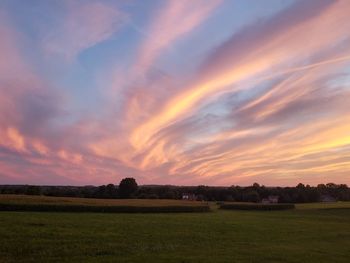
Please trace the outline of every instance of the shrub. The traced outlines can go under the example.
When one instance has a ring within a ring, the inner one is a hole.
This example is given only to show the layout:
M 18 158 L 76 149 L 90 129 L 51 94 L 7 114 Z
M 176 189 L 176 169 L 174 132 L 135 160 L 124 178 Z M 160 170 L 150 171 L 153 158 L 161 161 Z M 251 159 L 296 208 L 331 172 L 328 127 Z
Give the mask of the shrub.
M 276 204 L 262 204 L 238 203 L 240 204 L 237 203 L 233 204 L 224 204 L 220 206 L 220 209 L 235 210 L 281 210 L 294 209 L 296 205 L 292 204 L 284 204 L 280 203 Z

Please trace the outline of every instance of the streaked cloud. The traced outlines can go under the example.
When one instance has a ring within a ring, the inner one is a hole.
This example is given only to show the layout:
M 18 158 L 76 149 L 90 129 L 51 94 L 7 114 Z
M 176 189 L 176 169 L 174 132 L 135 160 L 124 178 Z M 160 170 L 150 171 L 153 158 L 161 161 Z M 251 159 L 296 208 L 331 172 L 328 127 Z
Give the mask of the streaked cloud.
M 137 54 L 137 60 L 135 65 L 136 71 L 139 70 L 145 74 L 160 54 L 165 50 L 171 48 L 175 42 L 189 33 L 197 27 L 208 18 L 211 13 L 215 10 L 222 1 L 220 0 L 212 0 L 208 1 L 204 4 L 202 0 L 185 1 L 187 0 L 169 1 L 165 1 L 156 13 L 155 18 L 151 21 L 151 25 L 146 29 L 144 35 L 145 35 L 144 39 Z
M 239 13 L 240 1 L 180 1 L 127 4 L 95 1 L 57 3 L 65 12 L 50 15 L 58 22 L 34 55 L 28 51 L 34 43 L 42 43 L 42 34 L 34 35 L 30 33 L 33 28 L 26 28 L 12 12 L 19 8 L 15 3 L 5 5 L 0 24 L 0 56 L 5 59 L 0 61 L 0 182 L 60 184 L 99 184 L 119 181 L 121 177 L 132 176 L 142 183 L 199 184 L 222 185 L 260 183 L 270 185 L 293 185 L 301 182 L 313 184 L 329 182 L 350 183 L 350 110 L 349 106 L 350 92 L 349 82 L 350 64 L 350 3 L 345 0 L 294 1 L 280 10 L 273 0 L 267 4 L 279 11 L 233 31 L 229 37 L 199 57 L 194 72 L 185 72 L 179 68 L 183 60 L 177 60 L 176 56 L 185 56 L 202 44 L 190 37 L 197 34 L 207 39 L 215 37 L 216 33 L 206 29 L 206 25 L 216 22 L 218 32 L 236 17 L 224 13 L 228 7 Z M 66 62 L 52 56 L 53 61 L 47 62 L 47 51 L 71 60 L 84 51 L 86 55 L 80 62 L 65 68 Z M 95 83 L 82 82 L 79 78 L 100 76 L 102 71 L 112 82 L 97 88 Z M 87 105 L 87 98 L 96 100 L 88 111 L 81 111 L 75 105 Z M 104 47 L 104 54 L 90 48 L 106 40 L 111 40 Z M 142 25 L 136 33 L 132 26 L 134 22 Z M 120 31 L 122 25 L 124 31 L 114 39 L 114 34 Z M 126 53 L 122 59 L 114 54 Z
M 56 27 L 47 32 L 43 40 L 44 48 L 50 53 L 62 55 L 65 59 L 70 60 L 76 57 L 81 52 L 98 44 L 108 39 L 124 25 L 127 19 L 127 15 L 115 7 L 109 6 L 103 2 L 91 1 L 64 1 L 61 3 L 65 3 L 65 13 L 63 18 L 56 21 Z

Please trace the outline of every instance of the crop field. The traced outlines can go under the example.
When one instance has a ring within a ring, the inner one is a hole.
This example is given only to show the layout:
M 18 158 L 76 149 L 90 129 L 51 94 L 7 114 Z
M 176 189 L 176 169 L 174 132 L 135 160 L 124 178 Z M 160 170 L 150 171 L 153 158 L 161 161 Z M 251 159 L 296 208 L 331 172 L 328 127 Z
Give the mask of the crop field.
M 151 262 L 167 262 L 171 263 L 204 262 L 350 262 L 350 202 L 326 204 L 308 204 L 296 205 L 296 209 L 280 211 L 248 211 L 216 209 L 216 205 L 212 204 L 212 211 L 207 213 L 133 213 L 114 213 L 34 212 L 0 212 L 0 262 Z M 164 204 L 184 201 L 160 200 L 71 200 L 71 202 L 93 202 L 119 203 L 134 203 L 147 205 Z M 34 202 L 36 197 L 29 197 L 25 200 L 19 196 L 17 202 Z M 67 199 L 55 198 L 48 198 L 53 201 L 62 202 Z M 1 202 L 12 200 L 11 198 L 1 196 Z
M 211 210 L 207 202 L 184 201 L 180 200 L 161 200 L 129 199 L 94 199 L 74 198 L 58 197 L 60 198 L 42 196 L 8 195 L 0 195 L 0 211 L 11 211 L 62 212 L 87 212 L 120 213 L 128 212 L 129 213 L 145 213 L 164 212 L 168 213 L 173 212 L 207 212 Z
M 183 206 L 200 206 L 206 203 L 201 202 L 192 201 L 172 200 L 168 200 L 154 199 L 150 200 L 144 199 L 104 199 L 82 198 L 59 197 L 41 196 L 19 195 L 0 195 L 0 203 L 13 204 L 42 204 L 71 205 L 87 205 L 92 206 L 96 205 L 113 206 L 174 206 L 178 205 Z

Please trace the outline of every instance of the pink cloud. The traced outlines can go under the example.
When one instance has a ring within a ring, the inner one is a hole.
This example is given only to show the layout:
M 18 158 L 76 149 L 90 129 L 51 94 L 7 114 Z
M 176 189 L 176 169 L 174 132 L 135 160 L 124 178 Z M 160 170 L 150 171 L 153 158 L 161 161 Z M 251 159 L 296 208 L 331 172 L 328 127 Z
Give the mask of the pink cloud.
M 98 111 L 72 120 L 75 112 L 66 112 L 64 96 L 52 87 L 45 77 L 37 73 L 18 45 L 26 42 L 5 20 L 1 21 L 0 64 L 0 180 L 30 183 L 87 184 L 116 183 L 123 177 L 134 176 L 142 183 L 206 184 L 248 184 L 257 181 L 267 184 L 294 184 L 299 181 L 315 182 L 323 178 L 349 184 L 350 161 L 349 112 L 348 101 L 350 96 L 347 83 L 339 83 L 339 74 L 349 63 L 349 1 L 321 1 L 306 3 L 301 1 L 269 19 L 244 28 L 215 49 L 190 80 L 162 73 L 151 79 L 143 78 L 157 64 L 157 60 L 178 41 L 183 40 L 206 20 L 221 2 L 215 0 L 204 6 L 202 1 L 167 1 L 148 27 L 149 35 L 140 44 L 133 66 L 124 77 L 127 81 L 140 74 L 141 78 L 124 93 L 116 93 L 126 101 L 120 111 L 114 110 L 115 100 L 112 105 L 100 104 L 103 114 Z M 46 51 L 57 53 L 68 59 L 75 58 L 80 52 L 110 38 L 120 27 L 126 15 L 114 8 L 97 2 L 86 2 L 81 6 L 75 3 L 68 5 L 66 18 L 53 34 L 46 39 Z
M 160 7 L 153 15 L 150 24 L 143 29 L 143 37 L 135 53 L 135 58 L 132 62 L 132 65 L 125 72 L 119 69 L 114 73 L 115 77 L 112 86 L 112 93 L 118 95 L 125 90 L 126 95 L 123 112 L 121 113 L 126 119 L 126 121 L 139 122 L 145 116 L 152 114 L 152 105 L 161 103 L 159 98 L 170 97 L 174 86 L 179 83 L 171 83 L 174 81 L 167 73 L 159 70 L 155 77 L 149 77 L 152 68 L 156 68 L 157 60 L 168 51 L 174 47 L 178 41 L 185 39 L 191 33 L 206 22 L 207 20 L 220 5 L 223 0 L 213 0 L 207 1 L 204 5 L 202 0 L 194 0 L 190 1 L 182 0 L 163 1 Z M 143 88 L 147 86 L 147 91 Z M 152 92 L 152 96 L 148 95 Z M 167 89 L 162 88 L 167 86 Z
M 198 73 L 198 77 L 193 84 L 186 87 L 178 95 L 171 97 L 166 106 L 157 111 L 160 112 L 151 117 L 134 130 L 131 140 L 136 148 L 147 147 L 147 143 L 152 143 L 152 136 L 173 122 L 191 115 L 197 110 L 203 101 L 207 101 L 227 91 L 229 87 L 235 84 L 234 89 L 239 90 L 239 83 L 252 78 L 265 78 L 278 69 L 290 69 L 290 65 L 301 63 L 326 50 L 337 42 L 341 43 L 342 39 L 346 34 L 349 23 L 347 17 L 349 9 L 349 4 L 343 1 L 329 5 L 329 1 L 322 1 L 312 4 L 308 4 L 306 8 L 301 2 L 282 13 L 260 25 L 246 29 L 241 34 L 235 35 L 209 56 L 208 61 Z M 317 39 L 307 32 L 312 32 L 319 37 Z M 306 43 L 301 44 L 299 39 L 304 39 Z M 303 13 L 298 12 L 303 9 Z M 251 40 L 246 43 L 247 39 Z
M 208 1 L 204 4 L 202 0 L 185 1 L 187 0 L 172 0 L 170 1 L 164 2 L 164 5 L 155 16 L 148 29 L 146 29 L 145 38 L 137 54 L 137 60 L 135 67 L 145 73 L 152 65 L 157 57 L 165 50 L 169 48 L 169 46 L 193 30 L 206 20 L 220 3 L 223 1 L 221 0 L 212 0 Z

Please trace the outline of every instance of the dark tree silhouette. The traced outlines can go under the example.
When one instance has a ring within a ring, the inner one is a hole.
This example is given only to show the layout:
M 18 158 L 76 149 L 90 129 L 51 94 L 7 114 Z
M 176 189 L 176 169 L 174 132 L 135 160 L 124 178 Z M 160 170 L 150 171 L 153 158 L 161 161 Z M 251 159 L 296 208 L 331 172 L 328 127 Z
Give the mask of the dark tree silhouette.
M 271 195 L 279 196 L 279 202 L 284 203 L 296 203 L 315 202 L 331 200 L 337 201 L 350 201 L 350 189 L 347 185 L 331 183 L 317 185 L 317 187 L 302 184 L 292 187 L 269 187 L 256 183 L 250 186 L 245 187 L 237 186 L 225 187 L 203 186 L 195 186 L 149 185 L 138 186 L 134 178 L 126 178 L 121 181 L 119 189 L 113 184 L 97 186 L 86 186 L 82 187 L 76 186 L 41 186 L 19 185 L 0 185 L 0 194 L 17 194 L 40 195 L 51 196 L 74 197 L 97 198 L 142 198 L 151 199 L 155 198 L 164 199 L 181 199 L 184 193 L 194 194 L 198 200 L 215 201 L 258 202 L 262 199 L 267 198 Z
M 122 179 L 119 185 L 118 192 L 120 198 L 129 198 L 133 197 L 133 194 L 138 190 L 138 186 L 136 180 L 133 178 L 126 178 Z
M 40 195 L 41 193 L 41 191 L 40 186 L 39 186 L 30 185 L 26 187 L 26 192 L 24 192 L 28 195 Z

